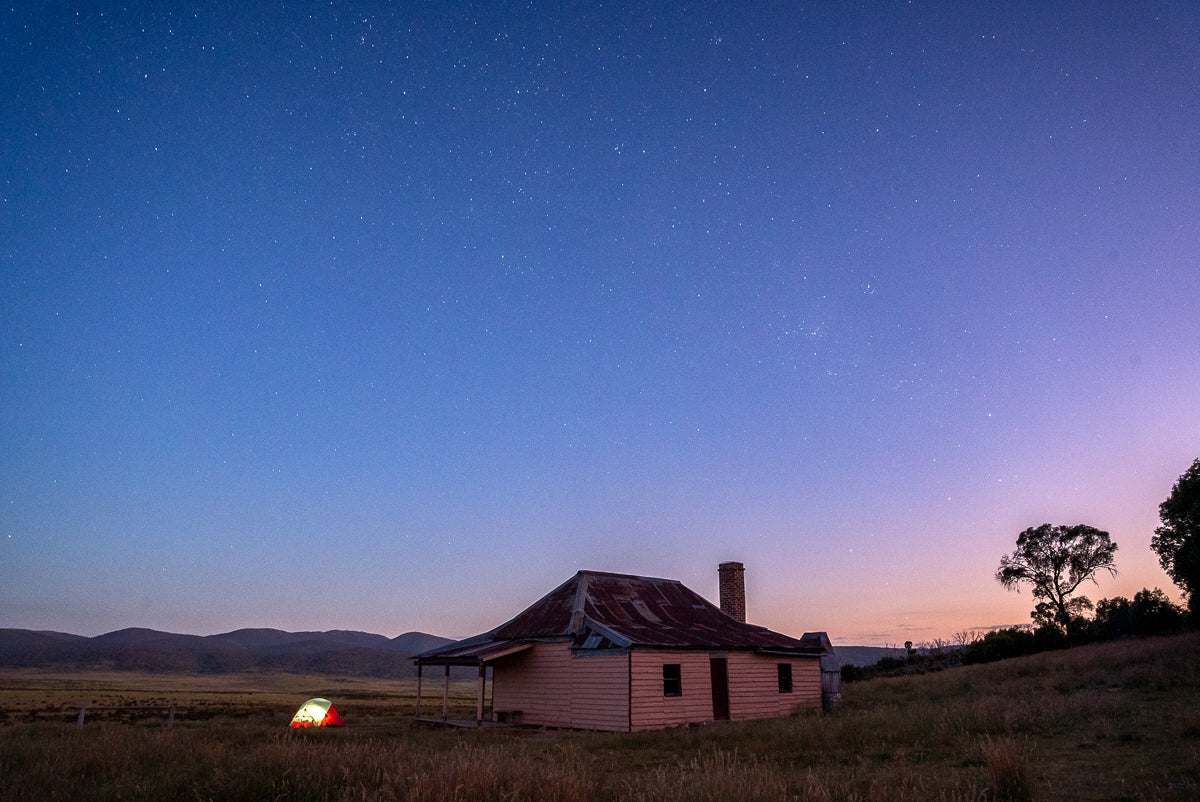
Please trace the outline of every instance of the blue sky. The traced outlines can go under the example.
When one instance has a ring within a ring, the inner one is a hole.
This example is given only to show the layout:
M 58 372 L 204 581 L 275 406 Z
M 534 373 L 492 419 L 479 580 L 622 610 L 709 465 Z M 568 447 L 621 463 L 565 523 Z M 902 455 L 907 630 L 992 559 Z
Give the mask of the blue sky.
M 1045 522 L 1094 524 L 1118 541 L 1118 575 L 1086 590 L 1093 600 L 1171 584 L 1148 548 L 1160 503 L 1200 450 L 1200 224 L 1200 50 L 1200 9 L 1190 3 L 821 4 L 667 5 L 233 3 L 9 4 L 0 22 L 0 625 L 94 634 L 130 625 L 204 634 L 251 626 L 471 635 L 507 619 L 581 568 L 671 577 L 714 599 L 718 561 L 746 563 L 750 619 L 788 633 L 826 629 L 837 643 L 893 643 L 1026 620 L 1032 599 L 1002 590 L 991 575 L 1022 529 Z

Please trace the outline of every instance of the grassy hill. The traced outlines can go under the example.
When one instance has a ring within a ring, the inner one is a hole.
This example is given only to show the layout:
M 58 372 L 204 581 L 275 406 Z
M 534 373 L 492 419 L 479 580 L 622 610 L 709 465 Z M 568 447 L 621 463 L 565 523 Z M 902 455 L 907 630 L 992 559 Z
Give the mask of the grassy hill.
M 164 730 L 162 718 L 125 722 L 99 720 L 77 729 L 70 707 L 55 704 L 50 684 L 38 691 L 46 716 L 16 714 L 0 727 L 0 772 L 8 800 L 141 798 L 483 800 L 779 800 L 1198 800 L 1200 791 L 1200 632 L 1172 637 L 1119 641 L 927 674 L 865 681 L 844 686 L 845 700 L 835 712 L 756 722 L 725 723 L 648 733 L 618 734 L 533 730 L 431 731 L 411 726 L 412 700 L 398 681 L 335 680 L 326 688 L 348 725 L 344 730 L 290 732 L 284 727 L 296 701 L 265 711 L 261 698 L 245 686 L 221 703 L 218 685 L 205 686 L 203 703 L 224 714 L 189 720 L 186 699 L 172 731 Z M 178 700 L 188 687 L 169 688 L 170 678 L 157 674 L 152 694 L 159 700 Z M 13 710 L 35 698 L 5 696 L 16 683 L 0 684 L 0 703 Z M 459 715 L 469 715 L 473 705 L 470 683 L 454 701 Z

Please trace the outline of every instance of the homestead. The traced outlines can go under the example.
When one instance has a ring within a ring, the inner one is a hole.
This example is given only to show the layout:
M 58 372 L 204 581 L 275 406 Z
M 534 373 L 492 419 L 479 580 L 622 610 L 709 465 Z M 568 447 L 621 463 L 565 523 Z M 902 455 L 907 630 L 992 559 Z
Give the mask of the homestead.
M 721 603 L 719 608 L 675 580 L 582 570 L 508 622 L 482 634 L 418 655 L 418 717 L 424 668 L 443 667 L 447 683 L 451 666 L 477 667 L 479 684 L 475 725 L 484 724 L 484 700 L 489 668 L 492 682 L 492 721 L 595 730 L 636 731 L 703 722 L 785 716 L 802 707 L 820 706 L 822 699 L 821 656 L 833 650 L 824 632 L 806 633 L 799 640 L 746 622 L 743 564 L 730 561 L 719 566 Z M 443 720 L 448 708 L 443 694 Z

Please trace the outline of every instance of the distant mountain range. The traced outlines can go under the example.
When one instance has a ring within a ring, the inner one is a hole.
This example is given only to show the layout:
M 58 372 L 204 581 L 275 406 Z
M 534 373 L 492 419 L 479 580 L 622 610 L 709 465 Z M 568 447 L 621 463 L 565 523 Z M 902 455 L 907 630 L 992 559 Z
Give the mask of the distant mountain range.
M 340 630 L 292 633 L 274 629 L 243 629 L 211 636 L 184 635 L 139 628 L 123 629 L 90 638 L 66 633 L 0 628 L 0 668 L 31 668 L 69 670 L 97 669 L 167 673 L 219 674 L 248 671 L 263 671 L 319 675 L 393 678 L 416 676 L 411 656 L 448 644 L 453 640 L 414 631 L 392 638 L 364 632 Z M 825 666 L 871 665 L 883 657 L 899 657 L 902 649 L 858 646 L 837 646 L 833 657 L 824 659 Z
M 291 633 L 273 629 L 244 629 L 212 636 L 183 635 L 131 627 L 90 638 L 58 632 L 0 629 L 0 667 L 23 667 L 66 670 L 108 669 L 162 673 L 195 673 L 216 674 L 246 671 L 264 671 L 341 676 L 404 677 L 416 675 L 411 656 L 453 642 L 447 638 L 412 631 L 394 638 L 362 632 L 339 630 Z
M 850 665 L 863 666 L 872 665 L 884 657 L 898 658 L 904 656 L 904 649 L 897 647 L 850 646 L 835 646 L 833 658 L 823 658 L 823 665 L 827 668 L 834 666 Z

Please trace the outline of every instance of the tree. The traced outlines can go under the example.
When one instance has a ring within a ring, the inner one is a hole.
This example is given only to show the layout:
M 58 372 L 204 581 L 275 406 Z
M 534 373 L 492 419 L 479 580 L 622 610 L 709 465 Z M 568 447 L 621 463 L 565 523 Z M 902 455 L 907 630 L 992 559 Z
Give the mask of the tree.
M 1200 623 L 1200 459 L 1197 459 L 1175 484 L 1170 495 L 1159 507 L 1162 525 L 1157 528 L 1151 540 L 1151 547 L 1158 555 L 1161 566 L 1186 595 L 1194 623 Z
M 1034 597 L 1050 607 L 1039 605 L 1030 616 L 1046 616 L 1046 612 L 1053 612 L 1053 622 L 1066 632 L 1071 626 L 1074 612 L 1092 606 L 1082 597 L 1074 601 L 1070 596 L 1085 580 L 1095 581 L 1095 574 L 1102 569 L 1116 575 L 1113 556 L 1117 548 L 1109 533 L 1086 525 L 1063 526 L 1047 524 L 1024 530 L 1018 537 L 1015 552 L 1002 558 L 995 577 L 1006 589 L 1019 590 L 1021 583 L 1032 584 Z

